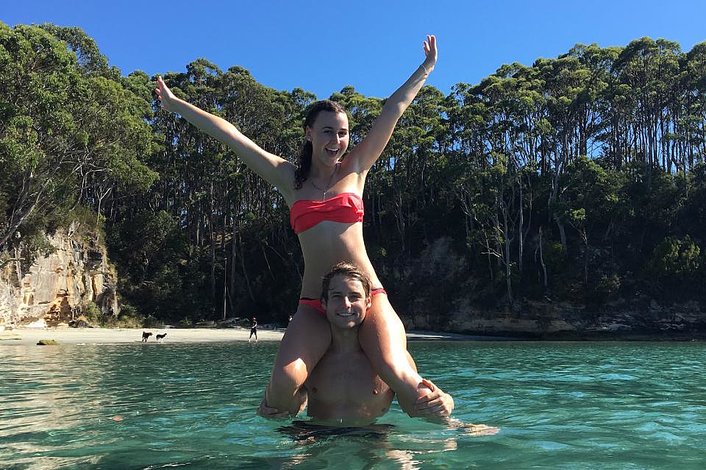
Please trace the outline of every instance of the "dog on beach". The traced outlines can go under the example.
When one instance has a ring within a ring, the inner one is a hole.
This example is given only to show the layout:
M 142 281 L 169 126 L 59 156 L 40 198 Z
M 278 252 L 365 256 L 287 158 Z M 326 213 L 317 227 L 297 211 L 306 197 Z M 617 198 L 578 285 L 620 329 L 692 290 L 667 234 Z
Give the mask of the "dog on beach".
M 147 342 L 148 338 L 154 333 L 150 332 L 144 332 L 143 330 L 142 337 L 142 342 Z
M 156 340 L 159 342 L 161 342 L 167 334 L 166 332 L 162 334 L 157 334 L 156 336 Z

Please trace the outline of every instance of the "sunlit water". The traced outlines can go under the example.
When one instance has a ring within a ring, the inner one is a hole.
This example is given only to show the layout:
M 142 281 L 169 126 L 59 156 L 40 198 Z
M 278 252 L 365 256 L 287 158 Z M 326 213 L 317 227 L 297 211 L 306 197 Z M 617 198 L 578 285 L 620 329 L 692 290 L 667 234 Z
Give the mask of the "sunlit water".
M 87 468 L 119 469 L 146 468 L 377 468 L 706 468 L 706 425 L 706 343 L 587 343 L 453 342 L 409 343 L 422 373 L 455 396 L 457 419 L 501 427 L 499 435 L 474 438 L 458 430 L 409 419 L 396 406 L 379 422 L 387 426 L 350 433 L 305 433 L 285 421 L 271 422 L 254 415 L 269 374 L 277 343 L 62 345 L 52 347 L 0 345 L 0 468 L 20 469 Z

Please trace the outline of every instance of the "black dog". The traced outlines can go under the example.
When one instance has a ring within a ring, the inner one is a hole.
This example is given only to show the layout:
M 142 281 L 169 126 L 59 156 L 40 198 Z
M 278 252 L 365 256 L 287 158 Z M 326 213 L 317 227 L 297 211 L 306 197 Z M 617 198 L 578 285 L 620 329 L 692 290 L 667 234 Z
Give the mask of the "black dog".
M 147 342 L 148 338 L 154 333 L 150 332 L 144 332 L 143 330 L 142 337 L 142 342 Z
M 163 340 L 164 336 L 165 338 L 167 334 L 166 332 L 162 334 L 158 334 L 156 335 L 156 339 L 159 343 L 159 341 Z

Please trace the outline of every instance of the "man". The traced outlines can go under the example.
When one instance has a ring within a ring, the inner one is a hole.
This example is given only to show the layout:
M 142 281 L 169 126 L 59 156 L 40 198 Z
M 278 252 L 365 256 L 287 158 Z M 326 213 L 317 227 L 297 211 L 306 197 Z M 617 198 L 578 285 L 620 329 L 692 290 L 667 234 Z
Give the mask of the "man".
M 331 327 L 332 341 L 328 350 L 312 372 L 300 393 L 301 410 L 308 404 L 308 415 L 320 424 L 342 426 L 363 426 L 371 423 L 389 410 L 394 394 L 387 384 L 376 374 L 358 341 L 358 331 L 371 304 L 371 282 L 356 266 L 346 263 L 339 263 L 323 278 L 322 295 L 322 304 Z M 453 399 L 425 378 L 425 384 L 432 392 L 418 400 L 410 416 L 421 416 L 436 421 L 446 422 L 454 407 Z M 262 415 L 268 417 L 283 417 L 288 415 L 266 406 L 263 400 L 258 411 Z M 408 355 L 408 360 L 413 363 Z

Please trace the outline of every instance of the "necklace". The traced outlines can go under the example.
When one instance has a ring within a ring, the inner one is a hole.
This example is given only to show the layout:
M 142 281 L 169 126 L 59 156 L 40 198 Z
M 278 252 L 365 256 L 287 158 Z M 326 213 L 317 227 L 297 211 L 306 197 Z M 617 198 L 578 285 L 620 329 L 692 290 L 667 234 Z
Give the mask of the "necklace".
M 332 186 L 332 183 L 336 175 L 339 168 L 340 163 L 337 163 L 333 172 L 330 177 L 328 181 L 325 189 L 321 188 L 314 183 L 313 178 L 308 180 L 314 188 L 322 192 L 322 200 L 326 199 L 326 195 L 330 190 Z

